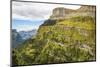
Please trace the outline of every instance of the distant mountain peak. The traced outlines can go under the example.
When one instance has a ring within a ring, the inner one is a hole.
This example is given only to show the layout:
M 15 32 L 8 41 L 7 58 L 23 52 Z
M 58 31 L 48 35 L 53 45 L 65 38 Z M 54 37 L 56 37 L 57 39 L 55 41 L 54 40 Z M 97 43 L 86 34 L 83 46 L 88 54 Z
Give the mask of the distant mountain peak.
M 24 40 L 26 40 L 30 38 L 31 38 L 36 35 L 37 30 L 35 29 L 27 31 L 20 31 L 19 33 Z

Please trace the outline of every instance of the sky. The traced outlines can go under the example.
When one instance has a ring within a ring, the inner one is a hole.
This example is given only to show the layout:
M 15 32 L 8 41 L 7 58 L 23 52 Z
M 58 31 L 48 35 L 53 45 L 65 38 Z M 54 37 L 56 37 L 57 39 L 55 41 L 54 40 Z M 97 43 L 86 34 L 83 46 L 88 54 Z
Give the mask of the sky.
M 26 31 L 34 29 L 38 29 L 41 24 L 43 24 L 44 21 L 50 17 L 51 14 L 52 16 L 52 11 L 54 8 L 61 7 L 72 9 L 74 10 L 79 8 L 82 6 L 78 5 L 68 5 L 54 4 L 39 3 L 35 3 L 23 2 L 12 2 L 12 29 L 17 29 L 17 31 Z
M 18 32 L 21 31 L 27 31 L 35 29 L 38 29 L 40 25 L 45 21 L 43 20 L 25 20 L 17 19 L 13 19 L 12 22 L 13 22 L 12 25 L 12 29 L 16 29 Z

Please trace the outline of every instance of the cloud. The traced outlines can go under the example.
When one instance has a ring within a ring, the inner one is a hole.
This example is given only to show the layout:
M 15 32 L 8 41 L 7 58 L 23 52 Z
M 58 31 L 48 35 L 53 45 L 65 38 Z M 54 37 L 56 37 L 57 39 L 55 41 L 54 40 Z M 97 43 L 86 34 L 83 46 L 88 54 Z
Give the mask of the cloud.
M 24 19 L 28 19 L 32 20 L 37 19 L 45 19 L 50 18 L 48 17 L 52 14 L 52 10 L 57 7 L 63 7 L 73 9 L 77 9 L 81 6 L 75 5 L 67 5 L 53 4 L 48 4 L 44 3 L 46 4 L 42 3 L 36 3 L 22 2 L 17 2 L 13 1 L 12 4 L 12 18 Z

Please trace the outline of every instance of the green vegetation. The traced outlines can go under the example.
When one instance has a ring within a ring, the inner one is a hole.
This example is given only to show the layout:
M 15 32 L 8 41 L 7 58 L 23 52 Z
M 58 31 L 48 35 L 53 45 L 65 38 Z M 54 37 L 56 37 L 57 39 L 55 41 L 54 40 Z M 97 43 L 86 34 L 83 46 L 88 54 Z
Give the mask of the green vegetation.
M 74 27 L 78 28 L 83 29 L 91 29 L 89 30 L 95 29 L 95 25 L 94 20 L 92 17 L 88 16 L 83 17 L 77 16 L 78 17 L 73 17 L 69 19 L 64 20 L 56 24 L 58 24 L 62 25 L 60 24 L 65 25 L 72 27 L 76 26 Z M 78 18 L 78 19 L 77 20 L 77 18 Z M 92 22 L 92 23 L 91 24 L 91 22 Z
M 68 19 L 54 20 L 50 20 L 46 21 L 43 25 L 41 25 L 36 36 L 36 38 L 30 39 L 23 43 L 24 44 L 17 48 L 14 48 L 13 50 L 13 65 L 21 65 L 34 64 L 38 64 L 55 63 L 71 62 L 82 61 L 90 61 L 95 60 L 95 23 L 93 18 L 89 16 L 85 16 L 83 17 L 79 16 L 77 17 L 73 17 Z M 50 23 L 53 21 L 55 23 Z

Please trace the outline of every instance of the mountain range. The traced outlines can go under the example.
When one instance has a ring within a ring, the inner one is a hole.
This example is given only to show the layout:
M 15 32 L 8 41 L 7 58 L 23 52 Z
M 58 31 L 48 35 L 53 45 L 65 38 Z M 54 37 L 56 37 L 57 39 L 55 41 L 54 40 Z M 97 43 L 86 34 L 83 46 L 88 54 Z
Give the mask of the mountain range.
M 19 34 L 16 29 L 13 29 L 12 32 L 12 48 L 17 47 L 20 43 L 21 45 L 21 43 L 23 40 L 21 36 Z
M 21 44 L 26 40 L 33 38 L 34 35 L 34 38 L 37 30 L 33 29 L 35 30 L 25 31 L 19 31 L 18 33 L 16 29 L 13 29 L 12 32 L 12 46 L 15 47 L 20 46 L 20 44 Z
M 95 6 L 85 6 L 80 7 L 80 8 L 75 10 L 69 9 L 62 7 L 58 7 L 54 9 L 53 8 L 52 14 L 49 19 L 45 20 L 43 24 L 41 25 L 37 31 L 35 38 L 30 39 L 25 41 L 20 48 L 13 49 L 13 57 L 12 55 L 13 61 L 13 65 L 21 65 L 38 64 L 44 64 L 61 63 L 75 62 L 86 61 L 95 61 L 96 59 L 96 54 L 95 50 L 96 46 L 95 40 L 96 38 L 95 34 L 96 36 L 95 30 L 96 32 L 95 25 L 96 25 L 95 18 Z
M 22 31 L 18 32 L 20 36 L 21 36 L 23 40 L 27 40 L 27 39 L 31 38 L 36 35 L 36 31 L 38 30 L 33 29 L 35 30 L 26 31 Z

